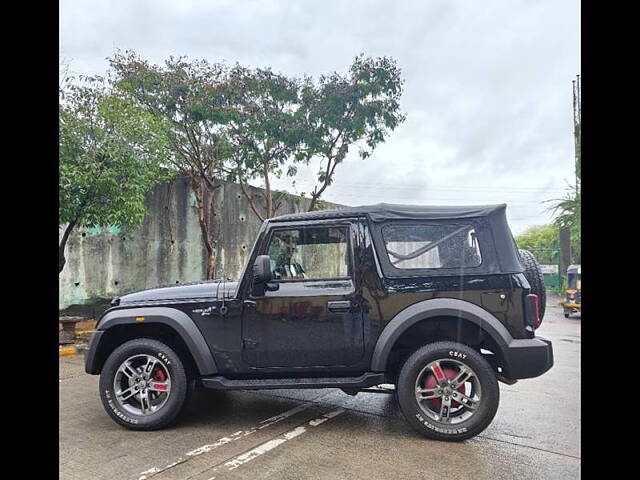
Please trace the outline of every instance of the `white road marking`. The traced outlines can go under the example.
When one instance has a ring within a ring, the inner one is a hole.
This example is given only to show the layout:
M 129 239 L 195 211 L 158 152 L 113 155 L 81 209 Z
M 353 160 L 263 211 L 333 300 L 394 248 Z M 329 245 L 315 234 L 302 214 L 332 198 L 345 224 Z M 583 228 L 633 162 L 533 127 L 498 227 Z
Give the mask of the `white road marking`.
M 157 474 L 177 465 L 185 462 L 190 458 L 212 451 L 221 446 L 254 433 L 259 430 L 266 428 L 287 418 L 305 410 L 314 405 L 307 403 L 298 406 L 279 414 L 261 421 L 258 425 L 247 430 L 240 430 L 228 436 L 220 438 L 213 443 L 204 445 L 184 454 L 187 458 L 181 457 L 177 460 L 163 467 L 153 467 L 139 474 L 138 480 L 146 480 Z
M 279 438 L 277 439 L 271 440 L 253 449 L 246 453 L 236 457 L 232 460 L 224 464 L 230 471 L 273 449 L 274 448 L 287 441 L 287 439 L 283 438 Z
M 140 476 L 138 480 L 144 480 L 156 474 L 173 467 L 185 461 L 183 458 L 179 458 L 178 460 L 162 468 L 154 467 L 144 472 L 141 472 Z
M 322 417 L 321 418 L 315 419 L 310 421 L 309 424 L 312 426 L 317 426 L 323 423 L 329 419 L 330 418 Z
M 241 431 L 235 433 L 228 437 L 223 437 L 219 439 L 214 443 L 205 445 L 186 453 L 186 455 L 191 457 L 203 454 L 215 449 L 224 444 L 231 442 L 245 432 Z M 249 432 L 253 433 L 251 430 Z
M 246 463 L 294 438 L 298 437 L 307 431 L 306 426 L 299 426 L 294 429 L 285 433 L 280 437 L 266 442 L 251 450 L 232 459 L 224 464 L 229 470 L 233 470 Z M 344 412 L 344 408 L 339 408 L 321 416 L 321 417 L 309 421 L 308 425 L 315 427 L 336 416 Z

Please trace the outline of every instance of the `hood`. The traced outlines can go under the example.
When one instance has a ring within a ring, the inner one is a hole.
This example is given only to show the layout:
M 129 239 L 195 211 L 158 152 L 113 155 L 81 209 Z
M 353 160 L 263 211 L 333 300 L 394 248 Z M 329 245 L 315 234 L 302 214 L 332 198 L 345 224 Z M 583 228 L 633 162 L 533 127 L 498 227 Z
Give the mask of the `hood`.
M 154 301 L 162 301 L 185 300 L 203 298 L 229 298 L 234 292 L 239 282 L 226 279 L 221 285 L 221 279 L 207 281 L 171 286 L 153 288 L 134 292 L 117 297 L 112 301 L 112 305 L 120 305 L 128 303 L 132 303 Z

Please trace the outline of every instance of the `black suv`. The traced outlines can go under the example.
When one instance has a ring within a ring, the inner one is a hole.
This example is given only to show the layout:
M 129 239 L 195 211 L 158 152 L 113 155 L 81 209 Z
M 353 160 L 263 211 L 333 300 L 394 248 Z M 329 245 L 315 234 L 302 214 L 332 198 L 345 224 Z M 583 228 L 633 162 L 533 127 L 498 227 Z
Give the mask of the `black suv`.
M 553 366 L 552 343 L 534 334 L 542 319 L 544 287 L 538 265 L 528 251 L 518 251 L 505 218 L 506 205 L 459 207 L 378 204 L 337 210 L 284 215 L 264 221 L 239 281 L 220 280 L 146 290 L 118 297 L 100 318 L 86 355 L 86 372 L 101 375 L 99 390 L 106 411 L 118 423 L 132 429 L 147 430 L 165 427 L 177 417 L 193 384 L 215 389 L 338 388 L 351 395 L 372 386 L 392 383 L 401 409 L 410 424 L 429 438 L 460 441 L 478 434 L 492 421 L 499 403 L 498 380 L 511 385 L 515 380 L 539 376 Z

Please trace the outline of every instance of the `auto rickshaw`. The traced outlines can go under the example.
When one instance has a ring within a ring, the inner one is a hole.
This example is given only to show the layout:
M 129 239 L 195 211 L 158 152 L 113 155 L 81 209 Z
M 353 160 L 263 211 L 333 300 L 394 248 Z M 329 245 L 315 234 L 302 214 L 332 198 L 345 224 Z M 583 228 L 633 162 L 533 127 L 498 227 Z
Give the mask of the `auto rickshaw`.
M 565 318 L 569 317 L 571 313 L 580 312 L 581 310 L 581 265 L 570 265 L 567 270 L 567 279 L 568 277 L 567 287 L 565 291 L 565 299 L 562 303 Z

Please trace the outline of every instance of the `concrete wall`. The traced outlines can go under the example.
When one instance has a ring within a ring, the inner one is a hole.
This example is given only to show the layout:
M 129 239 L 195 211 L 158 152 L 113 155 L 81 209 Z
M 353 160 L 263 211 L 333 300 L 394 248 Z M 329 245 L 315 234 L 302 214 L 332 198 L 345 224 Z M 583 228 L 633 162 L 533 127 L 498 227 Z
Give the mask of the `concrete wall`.
M 202 243 L 194 197 L 187 179 L 183 177 L 165 185 L 158 186 L 149 196 L 146 202 L 148 213 L 142 225 L 136 229 L 128 230 L 116 227 L 102 228 L 82 228 L 73 232 L 67 245 L 67 262 L 59 278 L 59 308 L 63 309 L 75 304 L 88 304 L 136 290 L 158 286 L 192 282 L 203 279 L 206 272 L 206 251 Z M 238 184 L 227 184 L 217 191 L 215 223 L 221 227 L 217 255 L 217 277 L 238 277 L 251 250 L 261 223 L 251 210 Z M 293 197 L 279 209 L 278 214 L 305 211 L 310 200 L 298 197 Z M 263 190 L 251 187 L 254 194 L 260 194 Z M 327 209 L 340 206 L 328 203 Z

